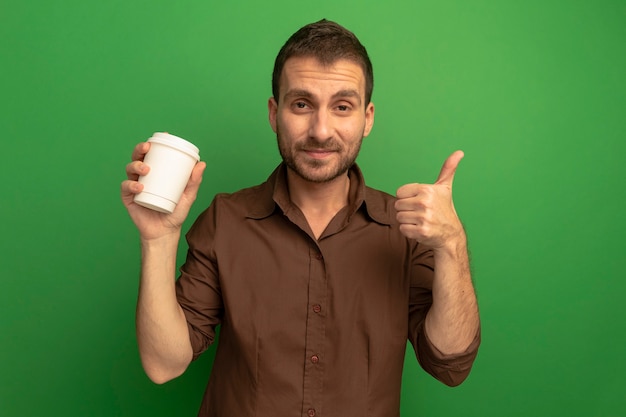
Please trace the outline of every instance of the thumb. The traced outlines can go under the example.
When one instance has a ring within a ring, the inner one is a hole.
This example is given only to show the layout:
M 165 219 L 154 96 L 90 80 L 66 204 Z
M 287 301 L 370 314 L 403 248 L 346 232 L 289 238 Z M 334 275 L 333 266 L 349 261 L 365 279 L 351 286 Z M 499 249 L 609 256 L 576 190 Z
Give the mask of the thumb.
M 464 156 L 464 151 L 458 150 L 451 154 L 446 160 L 443 165 L 435 184 L 442 184 L 447 185 L 451 187 L 454 179 L 455 172 L 459 163 Z
M 188 211 L 196 199 L 202 180 L 203 173 L 206 167 L 206 163 L 200 160 L 195 166 L 192 171 L 190 178 L 184 190 L 179 202 L 176 207 L 176 211 L 178 211 L 178 207 L 184 207 L 184 210 Z
M 205 169 L 207 165 L 205 161 L 199 161 L 196 165 L 192 171 L 188 184 L 188 188 L 193 190 L 197 192 L 198 189 L 202 181 L 202 177 Z

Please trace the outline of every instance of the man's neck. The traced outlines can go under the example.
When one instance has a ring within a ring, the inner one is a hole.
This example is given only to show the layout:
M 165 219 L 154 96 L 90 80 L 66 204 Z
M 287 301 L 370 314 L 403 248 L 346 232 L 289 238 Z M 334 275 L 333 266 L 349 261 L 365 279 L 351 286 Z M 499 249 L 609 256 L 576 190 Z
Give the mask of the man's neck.
M 347 172 L 330 181 L 322 183 L 316 183 L 305 180 L 289 169 L 287 171 L 287 181 L 291 201 L 298 206 L 305 216 L 316 238 L 318 238 L 331 220 L 340 210 L 348 204 L 348 200 L 350 185 L 349 177 Z

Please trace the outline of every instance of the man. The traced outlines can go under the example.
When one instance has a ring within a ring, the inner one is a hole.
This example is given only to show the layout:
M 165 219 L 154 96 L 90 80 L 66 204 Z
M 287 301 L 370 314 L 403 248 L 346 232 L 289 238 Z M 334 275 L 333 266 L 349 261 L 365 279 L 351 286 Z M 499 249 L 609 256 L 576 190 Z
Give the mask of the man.
M 362 141 L 372 130 L 374 118 L 372 67 L 367 52 L 353 34 L 335 23 L 324 20 L 301 28 L 284 45 L 276 59 L 273 80 L 273 97 L 268 100 L 269 122 L 276 136 L 283 162 L 263 184 L 228 195 L 217 195 L 209 208 L 200 215 L 187 235 L 189 250 L 179 278 L 175 281 L 176 253 L 182 225 L 197 194 L 205 164 L 198 162 L 175 212 L 167 216 L 136 205 L 131 200 L 143 187 L 135 180 L 150 170 L 142 161 L 150 144 L 139 143 L 127 168 L 128 180 L 122 183 L 122 199 L 140 232 L 142 247 L 142 271 L 137 310 L 137 336 L 143 367 L 151 379 L 160 384 L 178 376 L 214 341 L 216 327 L 220 325 L 220 338 L 210 380 L 200 409 L 199 416 L 398 416 L 401 378 L 407 336 L 423 368 L 447 385 L 458 385 L 468 376 L 480 342 L 478 309 L 470 275 L 465 234 L 452 203 L 452 181 L 463 152 L 455 152 L 447 159 L 435 184 L 409 184 L 399 188 L 396 198 L 367 187 L 355 162 Z

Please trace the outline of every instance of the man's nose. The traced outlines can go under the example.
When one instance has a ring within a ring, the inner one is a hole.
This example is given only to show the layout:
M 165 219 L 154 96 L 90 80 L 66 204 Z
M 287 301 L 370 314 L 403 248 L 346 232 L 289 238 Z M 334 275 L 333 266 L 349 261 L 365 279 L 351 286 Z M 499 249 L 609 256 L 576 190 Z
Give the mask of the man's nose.
M 309 130 L 309 135 L 310 137 L 319 141 L 325 141 L 332 137 L 333 130 L 332 123 L 332 119 L 326 110 L 319 110 L 314 112 L 310 119 Z

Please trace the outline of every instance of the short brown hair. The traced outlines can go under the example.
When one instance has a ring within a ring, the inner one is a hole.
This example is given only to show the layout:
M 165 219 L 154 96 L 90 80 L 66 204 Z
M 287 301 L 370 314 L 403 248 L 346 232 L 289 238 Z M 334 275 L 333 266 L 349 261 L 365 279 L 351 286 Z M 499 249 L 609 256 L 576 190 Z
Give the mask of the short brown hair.
M 274 98 L 278 103 L 280 78 L 286 61 L 292 57 L 315 57 L 321 64 L 328 65 L 342 59 L 346 59 L 354 62 L 361 66 L 365 76 L 365 105 L 370 103 L 373 90 L 373 70 L 371 62 L 365 48 L 353 33 L 335 22 L 323 19 L 317 22 L 306 25 L 293 34 L 282 47 L 277 56 L 275 61 L 272 79 L 272 91 Z

